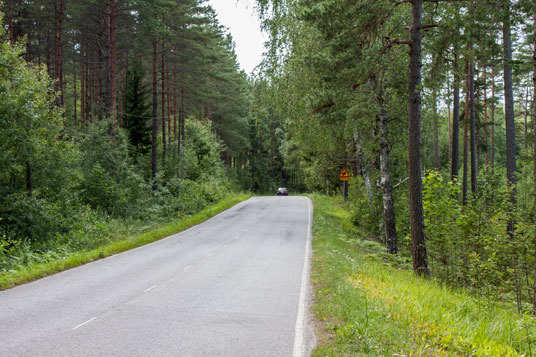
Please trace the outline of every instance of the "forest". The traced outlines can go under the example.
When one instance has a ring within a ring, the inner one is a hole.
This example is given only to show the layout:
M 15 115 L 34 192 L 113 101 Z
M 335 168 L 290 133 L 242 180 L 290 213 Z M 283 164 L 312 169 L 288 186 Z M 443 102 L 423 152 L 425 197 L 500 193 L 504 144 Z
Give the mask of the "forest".
M 256 0 L 256 9 L 270 38 L 262 64 L 249 76 L 239 69 L 232 37 L 219 22 L 213 9 L 202 0 L 49 0 L 35 1 L 7 0 L 1 5 L 2 21 L 0 52 L 0 274 L 9 273 L 35 262 L 46 262 L 99 246 L 119 236 L 145 231 L 158 224 L 193 214 L 241 191 L 272 195 L 278 186 L 288 186 L 292 194 L 303 192 L 341 195 L 340 171 L 346 167 L 352 176 L 346 206 L 351 209 L 356 241 L 363 238 L 382 243 L 386 252 L 410 262 L 416 274 L 455 288 L 462 288 L 488 302 L 511 304 L 518 312 L 536 312 L 535 180 L 536 174 L 536 1 L 522 0 L 374 0 Z
M 204 0 L 21 1 L 12 0 L 1 3 L 2 23 L 0 53 L 0 273 L 14 273 L 34 263 L 45 263 L 99 247 L 119 237 L 143 232 L 181 217 L 188 217 L 242 190 L 273 191 L 285 174 L 278 148 L 282 139 L 278 121 L 263 110 L 254 93 L 263 91 L 263 85 L 255 83 L 239 68 L 231 35 L 219 22 L 214 11 Z
M 536 69 L 535 40 L 536 2 L 519 0 L 450 1 L 446 0 L 366 1 L 319 0 L 257 0 L 259 11 L 270 40 L 260 76 L 268 82 L 272 108 L 283 124 L 285 137 L 282 147 L 286 166 L 296 168 L 310 191 L 339 194 L 342 186 L 337 176 L 342 168 L 348 168 L 352 175 L 347 203 L 353 210 L 352 220 L 358 229 L 357 235 L 381 242 L 388 253 L 409 258 L 416 273 L 455 288 L 466 289 L 484 301 L 511 304 L 520 312 L 536 311 L 535 265 L 535 119 Z

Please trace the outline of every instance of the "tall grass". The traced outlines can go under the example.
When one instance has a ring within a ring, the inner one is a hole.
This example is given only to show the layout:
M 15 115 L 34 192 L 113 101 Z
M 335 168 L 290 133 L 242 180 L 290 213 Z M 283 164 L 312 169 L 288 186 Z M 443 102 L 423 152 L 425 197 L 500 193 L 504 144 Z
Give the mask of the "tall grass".
M 313 355 L 317 356 L 344 355 L 439 355 L 515 356 L 520 355 L 532 356 L 536 351 L 536 321 L 532 316 L 519 314 L 509 307 L 481 300 L 465 291 L 445 287 L 434 281 L 420 278 L 413 274 L 404 260 L 386 255 L 383 247 L 373 243 L 362 241 L 350 221 L 350 215 L 345 209 L 344 204 L 337 199 L 312 194 L 315 207 L 312 280 L 314 285 L 316 302 L 314 310 L 321 327 L 318 332 L 320 342 Z

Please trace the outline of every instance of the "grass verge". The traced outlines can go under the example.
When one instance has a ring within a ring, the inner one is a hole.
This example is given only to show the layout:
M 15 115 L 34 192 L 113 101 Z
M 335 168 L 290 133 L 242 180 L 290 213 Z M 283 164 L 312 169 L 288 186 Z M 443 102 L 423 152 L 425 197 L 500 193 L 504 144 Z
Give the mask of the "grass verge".
M 317 321 L 318 344 L 312 356 L 397 355 L 451 356 L 456 355 L 499 356 L 532 356 L 536 351 L 536 319 L 527 315 L 520 315 L 508 308 L 485 302 L 462 291 L 450 289 L 430 280 L 423 279 L 414 275 L 405 261 L 400 258 L 387 256 L 380 245 L 361 240 L 350 221 L 350 216 L 339 199 L 316 195 L 311 195 L 314 205 L 312 281 L 315 293 L 315 304 L 313 308 Z
M 235 205 L 240 202 L 250 198 L 251 194 L 237 194 L 239 195 L 229 196 L 193 215 L 158 226 L 142 233 L 127 236 L 117 240 L 112 241 L 92 250 L 77 252 L 61 258 L 43 263 L 34 263 L 17 270 L 13 270 L 0 275 L 0 290 L 4 290 L 20 284 L 26 283 L 43 277 L 97 260 L 157 241 L 168 236 L 178 233 L 202 222 Z

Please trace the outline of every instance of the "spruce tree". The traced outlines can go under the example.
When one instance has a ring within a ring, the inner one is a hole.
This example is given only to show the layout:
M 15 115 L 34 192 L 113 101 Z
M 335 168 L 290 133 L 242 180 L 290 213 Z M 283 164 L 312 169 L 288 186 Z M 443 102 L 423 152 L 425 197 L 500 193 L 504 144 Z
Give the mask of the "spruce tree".
M 148 103 L 149 91 L 147 87 L 143 82 L 145 75 L 144 69 L 140 60 L 137 60 L 129 69 L 127 73 L 128 81 L 123 96 L 123 122 L 128 130 L 130 141 L 138 153 L 147 153 L 151 143 L 150 131 L 151 131 L 149 120 L 151 115 L 151 108 Z

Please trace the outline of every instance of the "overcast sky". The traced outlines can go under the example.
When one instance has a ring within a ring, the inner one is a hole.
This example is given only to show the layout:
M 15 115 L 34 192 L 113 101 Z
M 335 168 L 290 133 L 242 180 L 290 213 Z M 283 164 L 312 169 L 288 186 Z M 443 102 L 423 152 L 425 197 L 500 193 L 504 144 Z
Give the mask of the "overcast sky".
M 260 23 L 254 9 L 254 0 L 209 0 L 209 4 L 216 10 L 218 18 L 221 24 L 228 28 L 236 44 L 236 51 L 240 67 L 250 74 L 256 66 L 262 61 L 263 45 L 267 38 L 265 34 L 260 31 Z

